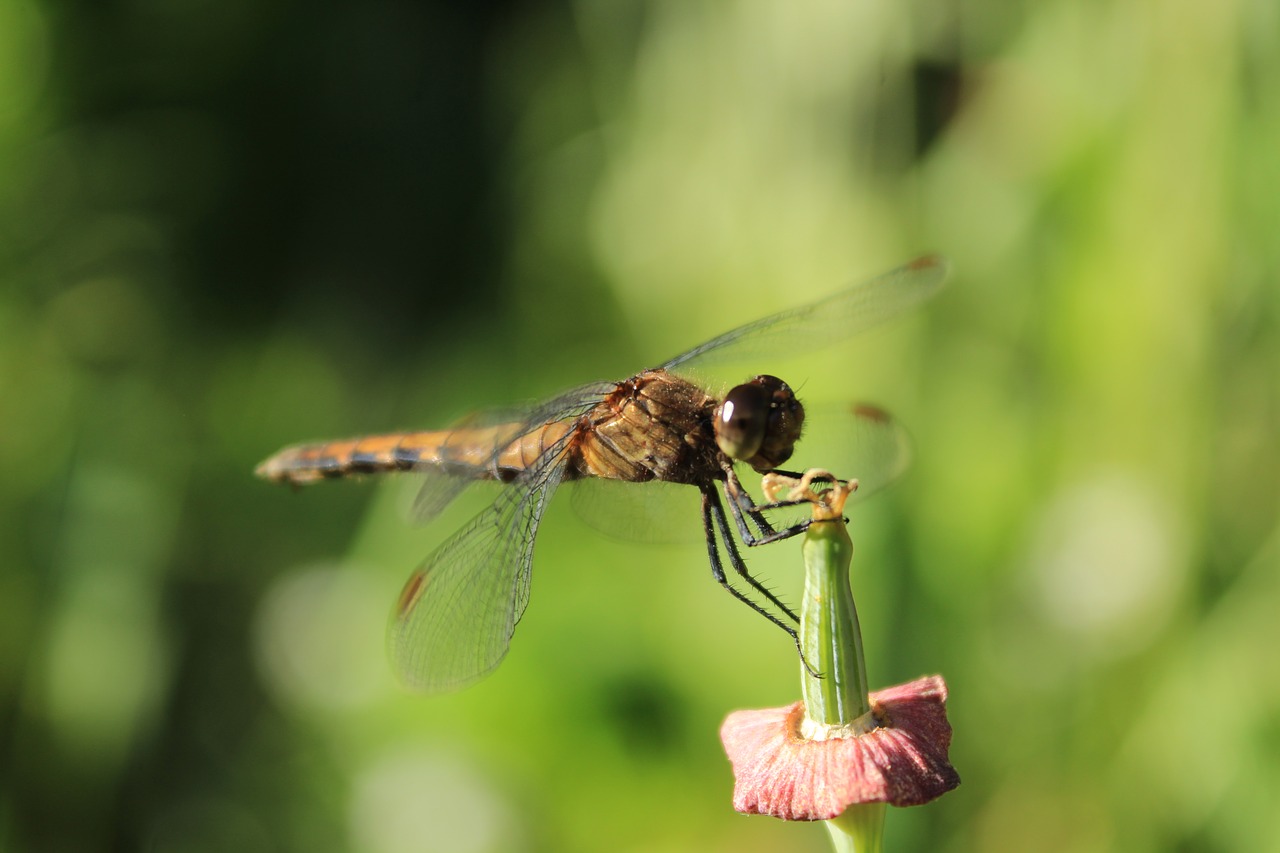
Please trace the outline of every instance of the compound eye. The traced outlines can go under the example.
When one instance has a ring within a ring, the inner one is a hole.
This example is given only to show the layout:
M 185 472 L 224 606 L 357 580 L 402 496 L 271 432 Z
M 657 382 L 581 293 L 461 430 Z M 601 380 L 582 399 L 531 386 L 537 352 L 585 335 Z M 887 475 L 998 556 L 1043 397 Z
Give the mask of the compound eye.
M 769 393 L 758 384 L 744 384 L 735 387 L 726 395 L 717 411 L 715 426 L 717 444 L 726 455 L 737 460 L 748 460 L 757 453 L 764 439 L 770 408 Z

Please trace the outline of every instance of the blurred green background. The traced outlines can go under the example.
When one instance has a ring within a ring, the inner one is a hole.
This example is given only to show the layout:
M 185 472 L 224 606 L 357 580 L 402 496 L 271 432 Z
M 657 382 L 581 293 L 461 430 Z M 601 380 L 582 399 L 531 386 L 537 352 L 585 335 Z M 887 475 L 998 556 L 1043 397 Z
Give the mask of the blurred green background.
M 530 609 L 499 672 L 466 693 L 427 700 L 397 688 L 382 649 L 388 607 L 418 559 L 483 503 L 480 493 L 425 530 L 405 523 L 411 484 L 334 483 L 295 494 L 254 480 L 252 466 L 286 442 L 447 423 L 472 408 L 536 398 L 580 381 L 620 377 L 733 326 L 938 249 L 956 263 L 950 289 L 907 321 L 784 374 L 809 395 L 878 400 L 914 433 L 917 462 L 898 487 L 854 510 L 855 584 L 875 685 L 940 671 L 949 680 L 960 788 L 933 805 L 889 814 L 890 850 L 1225 851 L 1280 849 L 1280 541 L 1280 289 L 1280 8 L 1274 2 L 798 3 L 616 2 L 459 4 L 0 0 L 0 849 L 18 851 L 755 851 L 827 849 L 822 829 L 736 815 L 716 729 L 728 710 L 788 703 L 798 696 L 798 666 L 788 641 L 713 584 L 700 546 L 631 545 L 595 534 L 559 499 L 540 536 Z M 799 550 L 784 544 L 750 556 L 762 575 L 794 592 Z

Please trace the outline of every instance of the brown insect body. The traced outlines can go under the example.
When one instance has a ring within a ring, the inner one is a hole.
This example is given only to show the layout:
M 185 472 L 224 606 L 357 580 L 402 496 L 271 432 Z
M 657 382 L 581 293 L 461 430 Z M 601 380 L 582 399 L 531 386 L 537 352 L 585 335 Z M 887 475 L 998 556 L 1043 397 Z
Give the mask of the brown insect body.
M 636 482 L 655 480 L 697 485 L 715 480 L 722 466 L 712 427 L 717 400 L 692 383 L 658 368 L 642 372 L 622 382 L 586 414 L 575 419 L 552 421 L 529 429 L 527 424 L 511 423 L 443 430 L 406 432 L 293 446 L 262 462 L 256 473 L 269 480 L 301 485 L 332 478 L 397 471 L 438 469 L 457 478 L 511 481 L 567 436 L 563 452 L 568 455 L 565 480 L 593 477 Z

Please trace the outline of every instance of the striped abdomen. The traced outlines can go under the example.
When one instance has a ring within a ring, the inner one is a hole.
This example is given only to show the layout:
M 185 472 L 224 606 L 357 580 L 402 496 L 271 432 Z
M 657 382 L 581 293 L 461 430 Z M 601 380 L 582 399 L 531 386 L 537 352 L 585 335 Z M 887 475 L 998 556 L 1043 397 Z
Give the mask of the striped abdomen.
M 573 420 L 549 423 L 524 434 L 518 433 L 525 425 L 511 424 L 437 431 L 408 432 L 294 446 L 275 454 L 257 467 L 256 475 L 272 481 L 300 485 L 331 478 L 406 470 L 437 469 L 457 477 L 510 481 L 574 428 Z

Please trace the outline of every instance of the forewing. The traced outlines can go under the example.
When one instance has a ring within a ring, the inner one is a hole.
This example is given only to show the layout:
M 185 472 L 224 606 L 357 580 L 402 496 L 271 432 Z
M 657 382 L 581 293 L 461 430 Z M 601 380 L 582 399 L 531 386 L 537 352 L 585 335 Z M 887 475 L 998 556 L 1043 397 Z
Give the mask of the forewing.
M 847 457 L 837 451 L 832 453 L 832 457 L 840 467 L 832 472 L 839 477 L 858 480 L 859 486 L 851 499 L 861 499 L 876 493 L 899 478 L 911 464 L 912 444 L 909 435 L 899 422 L 884 410 L 871 404 L 859 403 L 849 407 L 852 425 L 847 434 L 837 430 L 836 442 L 846 443 L 849 453 Z
M 500 494 L 496 501 L 438 547 L 408 581 L 397 604 L 389 630 L 389 645 L 394 667 L 407 686 L 426 692 L 440 692 L 464 687 L 490 673 L 505 656 L 516 624 L 527 606 L 532 557 L 538 526 L 547 504 L 564 475 L 567 436 Z
M 666 362 L 662 367 L 675 372 L 720 363 L 744 361 L 759 355 L 784 353 L 834 344 L 898 315 L 936 293 L 945 281 L 948 263 L 940 256 L 923 256 L 893 271 L 857 284 L 822 300 L 763 318 L 720 335 Z
M 885 411 L 873 405 L 859 403 L 840 411 L 821 412 L 825 417 L 837 423 L 839 427 L 825 431 L 831 435 L 818 443 L 804 442 L 786 468 L 798 474 L 813 468 L 824 470 L 841 479 L 858 481 L 858 488 L 848 499 L 845 506 L 851 506 L 877 493 L 900 477 L 910 465 L 912 443 L 905 429 Z M 769 519 L 776 527 L 784 527 L 802 520 L 810 514 L 807 506 L 775 510 L 782 515 L 770 514 Z M 765 499 L 765 493 L 759 477 L 753 477 L 745 465 L 739 465 L 739 475 L 747 489 Z

